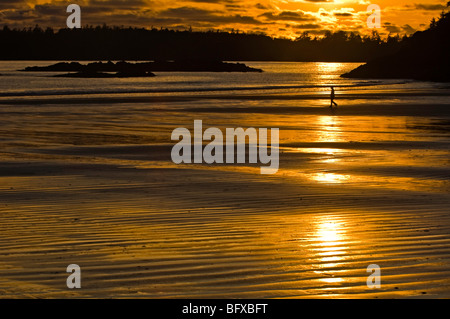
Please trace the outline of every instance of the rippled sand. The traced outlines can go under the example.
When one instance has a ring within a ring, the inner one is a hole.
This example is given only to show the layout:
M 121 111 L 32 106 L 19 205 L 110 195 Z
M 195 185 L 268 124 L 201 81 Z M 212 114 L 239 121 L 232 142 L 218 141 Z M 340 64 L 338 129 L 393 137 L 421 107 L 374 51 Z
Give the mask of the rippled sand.
M 186 298 L 331 298 L 450 297 L 450 114 L 449 105 L 421 103 L 417 96 L 411 95 L 401 101 L 416 100 L 414 104 L 392 103 L 392 96 L 382 101 L 360 101 L 358 97 L 340 97 L 343 106 L 332 112 L 321 99 L 261 99 L 249 97 L 245 100 L 215 97 L 145 101 L 78 104 L 34 102 L 2 102 L 0 113 L 0 298 L 107 297 Z M 170 161 L 171 131 L 178 126 L 192 128 L 194 119 L 203 119 L 205 127 L 280 127 L 280 171 L 275 175 L 259 175 L 259 166 L 175 165 Z M 82 268 L 82 289 L 71 290 L 66 287 L 66 266 L 77 263 Z M 381 289 L 369 289 L 366 283 L 370 263 L 381 266 Z M 214 111 L 217 104 L 228 112 Z

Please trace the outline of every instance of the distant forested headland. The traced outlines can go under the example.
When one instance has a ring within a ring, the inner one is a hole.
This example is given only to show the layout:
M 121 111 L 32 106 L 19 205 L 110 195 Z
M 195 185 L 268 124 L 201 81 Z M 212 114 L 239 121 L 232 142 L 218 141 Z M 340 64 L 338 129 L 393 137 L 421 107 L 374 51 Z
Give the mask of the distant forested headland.
M 447 10 L 442 12 L 439 19 L 433 19 L 428 29 L 424 31 L 417 32 L 403 44 L 398 52 L 382 57 L 376 58 L 348 73 L 341 76 L 348 78 L 375 79 L 410 79 L 426 81 L 446 82 L 450 82 L 450 1 L 447 4 Z
M 179 31 L 164 29 L 153 29 L 100 26 L 95 27 L 89 26 L 79 29 L 66 29 L 54 30 L 50 28 L 44 29 L 38 27 L 23 29 L 14 29 L 4 26 L 0 31 L 0 59 L 5 60 L 148 60 L 158 61 L 192 59 L 226 61 L 294 61 L 309 62 L 313 61 L 328 62 L 365 62 L 380 57 L 396 53 L 408 38 L 395 35 L 382 40 L 376 32 L 369 36 L 362 36 L 358 34 L 341 31 L 333 33 L 328 31 L 323 37 L 313 37 L 305 32 L 295 40 L 274 38 L 261 34 L 214 31 L 205 32 Z

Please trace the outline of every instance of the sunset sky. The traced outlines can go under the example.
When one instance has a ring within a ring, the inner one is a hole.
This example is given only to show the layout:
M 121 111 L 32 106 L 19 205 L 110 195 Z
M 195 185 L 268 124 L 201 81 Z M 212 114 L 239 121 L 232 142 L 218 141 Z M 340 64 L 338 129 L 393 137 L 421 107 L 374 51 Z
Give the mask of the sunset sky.
M 12 27 L 28 27 L 37 24 L 43 27 L 63 28 L 67 17 L 66 8 L 69 3 L 80 4 L 82 11 L 82 24 L 97 25 L 105 24 L 144 27 L 166 28 L 183 30 L 190 27 L 194 30 L 206 30 L 213 29 L 263 32 L 272 36 L 293 38 L 305 31 L 315 34 L 321 34 L 326 30 L 338 30 L 368 32 L 366 25 L 368 3 L 378 4 L 382 9 L 382 28 L 377 30 L 382 34 L 394 33 L 407 34 L 426 28 L 431 18 L 439 16 L 447 1 L 429 0 L 408 1 L 404 0 L 379 0 L 374 2 L 363 0 L 250 0 L 243 1 L 233 0 L 171 0 L 167 1 L 155 0 L 73 0 L 69 1 L 51 0 L 0 0 L 0 27 L 6 24 Z

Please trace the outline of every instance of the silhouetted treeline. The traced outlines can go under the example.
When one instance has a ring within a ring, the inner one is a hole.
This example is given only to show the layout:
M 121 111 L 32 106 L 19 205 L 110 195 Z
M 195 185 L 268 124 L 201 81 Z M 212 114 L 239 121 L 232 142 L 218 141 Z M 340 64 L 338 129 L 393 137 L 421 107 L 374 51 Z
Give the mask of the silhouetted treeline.
M 361 36 L 357 34 L 340 31 L 335 33 L 327 32 L 324 37 L 311 37 L 307 32 L 295 40 L 273 38 L 260 34 L 216 31 L 203 32 L 179 31 L 164 29 L 152 29 L 99 26 L 95 27 L 89 26 L 79 29 L 62 29 L 55 31 L 50 28 L 44 30 L 39 27 L 17 30 L 12 30 L 6 26 L 0 32 L 0 59 L 7 60 L 153 60 L 208 59 L 227 61 L 324 61 L 347 62 L 363 62 L 378 57 L 394 53 L 398 50 L 405 39 L 397 36 L 382 40 L 376 32 L 369 36 Z
M 396 53 L 383 57 L 377 58 L 362 66 L 348 73 L 343 75 L 343 77 L 354 78 L 379 78 L 402 79 L 409 79 L 444 82 L 450 82 L 450 2 L 446 5 L 449 9 L 443 12 L 438 20 L 433 19 L 428 29 L 424 31 L 416 32 L 413 36 L 403 43 L 400 50 Z

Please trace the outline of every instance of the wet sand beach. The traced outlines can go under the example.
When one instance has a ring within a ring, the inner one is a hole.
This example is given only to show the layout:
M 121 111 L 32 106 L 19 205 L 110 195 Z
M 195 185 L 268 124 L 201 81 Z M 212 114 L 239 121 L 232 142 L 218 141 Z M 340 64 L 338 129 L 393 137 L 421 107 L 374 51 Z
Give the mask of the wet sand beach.
M 0 106 L 0 298 L 388 298 L 450 298 L 450 103 L 448 90 L 409 90 L 390 92 L 337 91 L 337 109 L 328 108 L 328 91 L 319 89 L 313 92 L 216 93 L 151 95 L 89 96 L 1 96 Z M 280 169 L 275 175 L 260 175 L 260 164 L 218 165 L 194 164 L 175 165 L 171 160 L 171 132 L 178 127 L 192 128 L 195 119 L 202 119 L 204 128 L 266 127 L 280 129 Z M 66 267 L 78 263 L 82 273 L 82 289 L 68 289 Z M 367 268 L 371 263 L 381 266 L 381 288 L 371 289 L 366 286 Z

